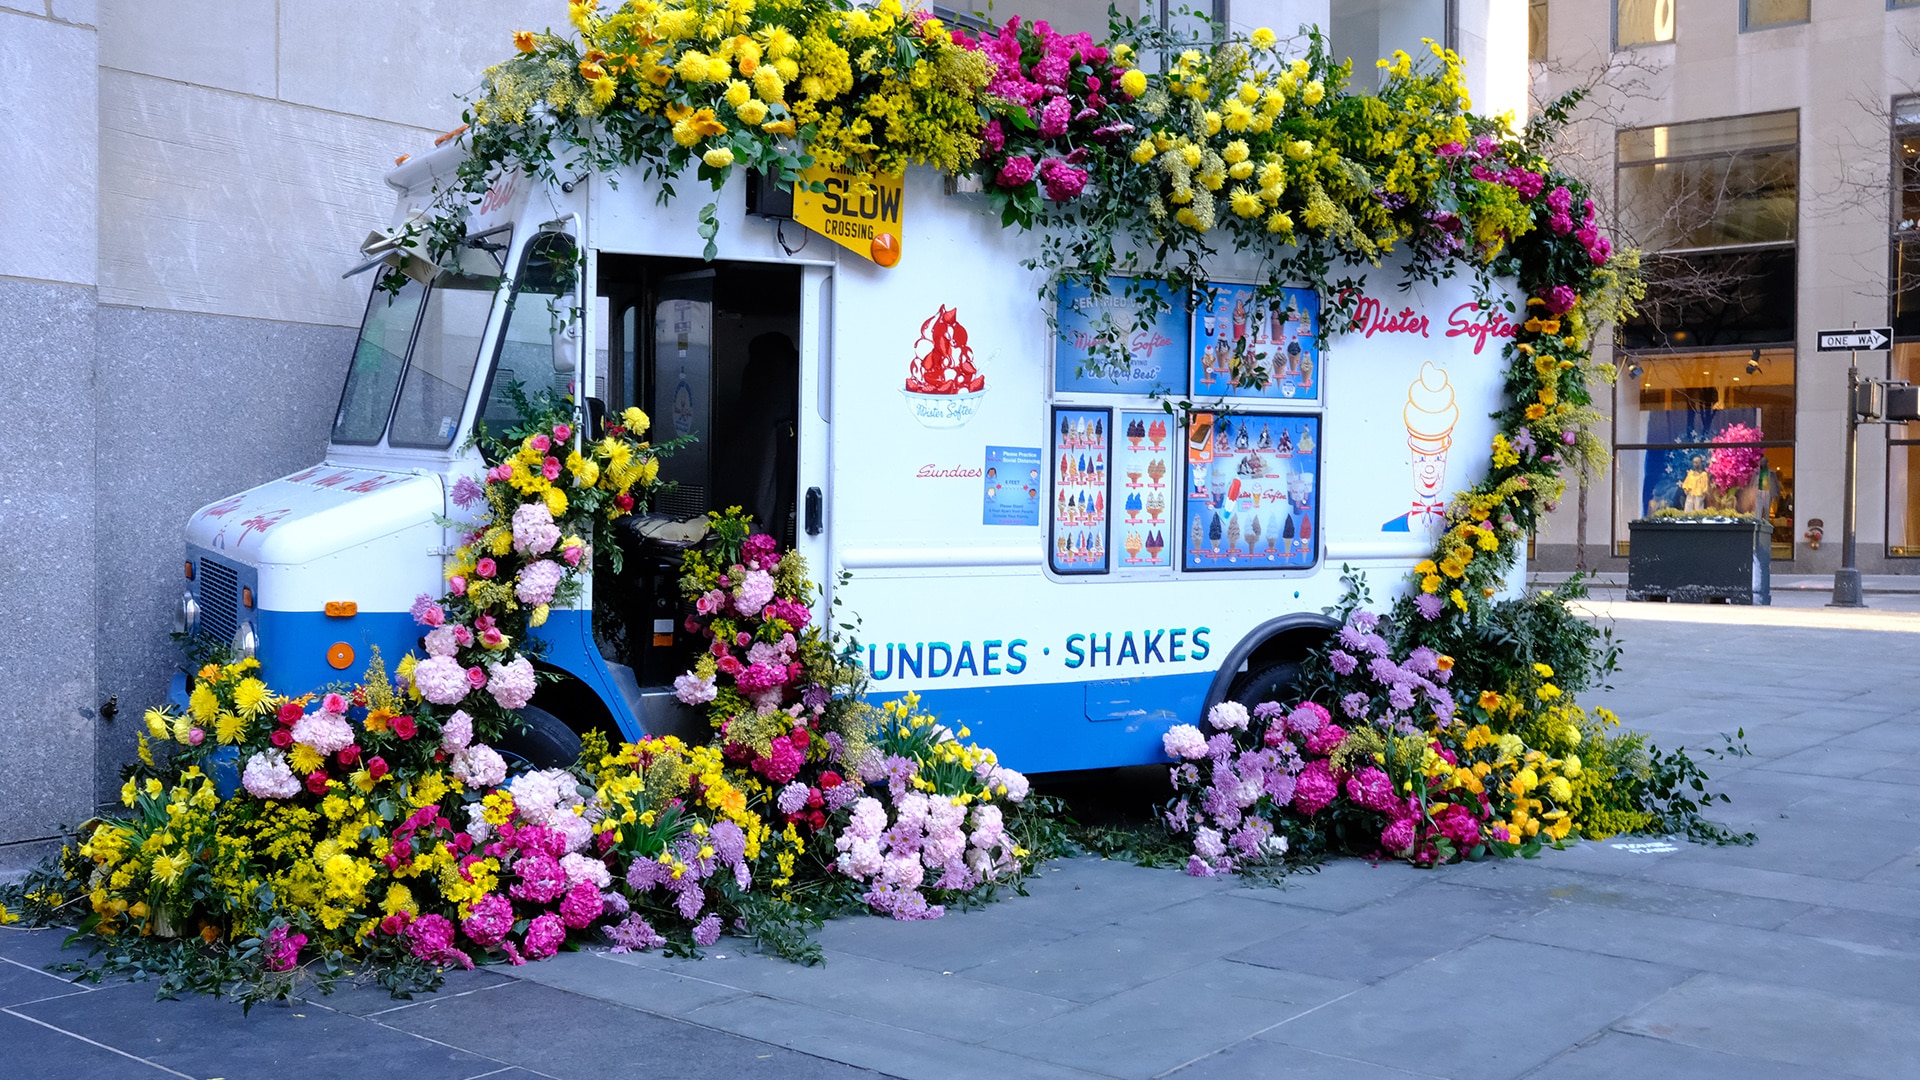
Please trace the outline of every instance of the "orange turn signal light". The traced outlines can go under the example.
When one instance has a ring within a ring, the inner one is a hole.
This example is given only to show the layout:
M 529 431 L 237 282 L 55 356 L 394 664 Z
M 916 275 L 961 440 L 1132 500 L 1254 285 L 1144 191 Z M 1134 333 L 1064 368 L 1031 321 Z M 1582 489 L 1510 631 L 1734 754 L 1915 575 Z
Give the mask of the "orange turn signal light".
M 254 607 L 254 594 L 251 587 L 243 587 L 241 591 L 241 601 L 243 606 L 250 609 Z
M 349 667 L 354 661 L 355 653 L 351 645 L 344 642 L 336 642 L 328 648 L 326 655 L 329 665 L 338 670 L 343 670 Z
M 185 574 L 186 580 L 193 580 L 194 576 L 194 563 L 189 559 L 184 562 Z
M 330 617 L 350 617 L 357 614 L 357 602 L 351 601 L 329 601 L 324 604 L 324 614 Z

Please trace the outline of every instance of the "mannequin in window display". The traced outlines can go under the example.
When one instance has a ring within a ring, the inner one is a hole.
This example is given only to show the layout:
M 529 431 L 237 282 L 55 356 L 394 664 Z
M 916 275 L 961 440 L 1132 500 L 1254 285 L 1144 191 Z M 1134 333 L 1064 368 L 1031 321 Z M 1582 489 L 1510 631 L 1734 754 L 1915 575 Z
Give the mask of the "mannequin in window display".
M 1691 467 L 1680 483 L 1680 487 L 1685 497 L 1683 509 L 1688 512 L 1703 511 L 1706 507 L 1706 498 L 1710 481 L 1705 467 L 1706 463 L 1704 456 L 1696 455 L 1691 458 Z

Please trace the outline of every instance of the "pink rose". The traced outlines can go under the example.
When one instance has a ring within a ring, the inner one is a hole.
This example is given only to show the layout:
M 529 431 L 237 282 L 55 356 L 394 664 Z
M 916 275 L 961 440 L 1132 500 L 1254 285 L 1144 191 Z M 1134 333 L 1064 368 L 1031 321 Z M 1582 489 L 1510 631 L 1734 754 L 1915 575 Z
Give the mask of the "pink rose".
M 495 560 L 489 557 L 483 557 L 476 563 L 475 572 L 481 577 L 490 579 L 494 577 L 497 571 Z
M 487 677 L 484 669 L 477 665 L 466 670 L 467 681 L 472 688 L 479 689 L 486 685 Z M 497 635 L 499 631 L 488 631 Z
M 556 442 L 564 443 L 570 440 L 572 433 L 572 429 L 569 424 L 561 423 L 554 426 L 553 433 L 554 438 Z
M 553 456 L 548 456 L 543 460 L 542 474 L 546 480 L 552 481 L 558 478 L 562 470 L 562 465 L 559 459 Z
M 338 693 L 329 693 L 324 696 L 322 707 L 323 711 L 331 713 L 342 714 L 348 712 L 349 704 L 346 698 Z
M 584 555 L 584 548 L 580 545 L 575 544 L 564 547 L 562 551 L 562 558 L 569 566 L 577 567 Z
M 543 434 L 538 434 L 532 437 L 531 443 L 534 448 L 541 453 L 546 453 L 551 447 L 551 442 L 547 436 Z
M 461 596 L 465 595 L 468 583 L 465 577 L 461 575 L 457 575 L 450 579 L 449 585 L 453 594 L 457 596 Z
M 193 746 L 197 746 L 201 745 L 205 737 L 205 731 L 201 728 L 196 726 L 191 728 L 188 735 L 188 743 Z

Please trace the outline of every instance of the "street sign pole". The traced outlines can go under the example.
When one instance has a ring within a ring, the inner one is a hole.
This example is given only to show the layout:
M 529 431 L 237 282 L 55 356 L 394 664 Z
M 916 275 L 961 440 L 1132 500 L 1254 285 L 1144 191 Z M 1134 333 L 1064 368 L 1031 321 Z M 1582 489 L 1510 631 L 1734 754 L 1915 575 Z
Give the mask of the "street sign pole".
M 1836 571 L 1832 598 L 1828 606 L 1857 608 L 1864 607 L 1861 579 L 1856 563 L 1856 477 L 1859 373 L 1857 365 L 1857 353 L 1850 350 L 1850 365 L 1848 374 L 1846 407 L 1847 429 L 1843 485 L 1843 539 L 1842 566 Z

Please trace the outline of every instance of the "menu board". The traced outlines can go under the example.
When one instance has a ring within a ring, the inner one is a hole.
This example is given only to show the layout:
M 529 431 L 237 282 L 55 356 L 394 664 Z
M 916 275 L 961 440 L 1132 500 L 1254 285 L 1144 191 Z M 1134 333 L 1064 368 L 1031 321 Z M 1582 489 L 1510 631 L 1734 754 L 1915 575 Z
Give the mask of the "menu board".
M 1121 438 L 1114 446 L 1114 497 L 1116 505 L 1117 570 L 1171 568 L 1173 553 L 1166 536 L 1176 530 L 1179 475 L 1173 466 L 1178 443 L 1178 420 L 1163 410 L 1149 411 L 1120 411 L 1117 422 Z
M 1055 384 L 1057 391 L 1078 393 L 1177 394 L 1185 391 L 1189 325 L 1184 297 L 1176 297 L 1161 283 L 1119 276 L 1108 279 L 1108 292 L 1097 297 L 1086 284 L 1067 279 L 1059 285 L 1056 319 Z M 1147 294 L 1160 299 L 1151 306 L 1144 301 Z M 1115 351 L 1124 348 L 1124 363 Z M 1149 315 L 1148 306 L 1159 308 Z
M 1204 294 L 1192 317 L 1191 385 L 1194 398 L 1255 399 L 1312 403 L 1322 399 L 1324 376 L 1318 342 L 1320 311 L 1318 294 L 1308 289 L 1284 288 L 1264 297 L 1255 286 L 1210 283 L 1211 301 Z
M 1265 413 L 1193 413 L 1189 422 L 1185 491 L 1183 569 L 1209 571 L 1305 568 L 1317 563 L 1320 519 L 1319 478 L 1320 416 Z
M 1108 571 L 1109 503 L 1111 496 L 1107 473 L 1112 451 L 1112 413 L 1108 409 L 1056 408 L 1052 414 L 1051 464 L 1052 486 L 1051 566 L 1061 574 L 1103 574 Z

